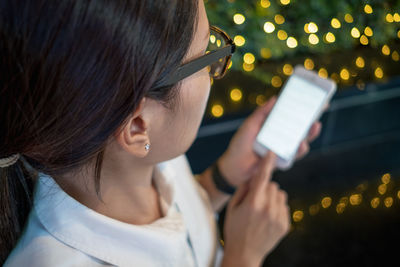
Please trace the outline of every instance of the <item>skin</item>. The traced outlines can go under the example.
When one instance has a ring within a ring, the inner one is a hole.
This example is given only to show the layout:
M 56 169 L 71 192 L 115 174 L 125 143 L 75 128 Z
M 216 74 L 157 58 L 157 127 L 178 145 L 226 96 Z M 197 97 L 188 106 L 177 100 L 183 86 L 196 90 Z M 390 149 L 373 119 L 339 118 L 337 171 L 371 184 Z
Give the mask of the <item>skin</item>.
M 103 202 L 99 200 L 95 192 L 94 177 L 86 172 L 76 172 L 58 177 L 57 181 L 64 191 L 83 204 L 99 213 L 118 220 L 136 225 L 149 224 L 164 216 L 159 205 L 159 196 L 152 181 L 153 170 L 156 164 L 176 157 L 186 152 L 194 141 L 206 108 L 210 90 L 210 80 L 208 70 L 204 68 L 183 80 L 179 94 L 178 105 L 171 111 L 158 102 L 144 97 L 137 109 L 132 114 L 127 123 L 120 127 L 120 132 L 112 137 L 105 150 L 101 178 L 101 194 Z M 258 108 L 244 123 L 233 138 L 227 150 L 217 161 L 222 173 L 230 183 L 239 187 L 229 204 L 224 232 L 226 239 L 224 266 L 233 266 L 240 264 L 244 266 L 257 266 L 287 232 L 289 228 L 289 212 L 286 193 L 282 191 L 276 183 L 270 181 L 275 165 L 275 157 L 272 152 L 263 158 L 258 157 L 251 149 L 256 136 L 263 122 L 274 105 L 275 99 L 272 99 L 264 105 Z M 199 20 L 193 41 L 184 61 L 188 61 L 204 54 L 209 41 L 209 24 L 203 1 L 199 0 Z M 215 211 L 220 210 L 231 197 L 218 191 L 212 181 L 209 168 L 198 176 L 198 181 L 207 192 L 211 203 Z M 301 159 L 308 151 L 308 144 L 319 135 L 322 125 L 318 122 L 313 125 L 307 138 L 300 146 L 297 157 Z M 145 147 L 147 143 L 151 144 L 150 150 L 146 152 Z M 261 233 L 253 229 L 264 229 Z

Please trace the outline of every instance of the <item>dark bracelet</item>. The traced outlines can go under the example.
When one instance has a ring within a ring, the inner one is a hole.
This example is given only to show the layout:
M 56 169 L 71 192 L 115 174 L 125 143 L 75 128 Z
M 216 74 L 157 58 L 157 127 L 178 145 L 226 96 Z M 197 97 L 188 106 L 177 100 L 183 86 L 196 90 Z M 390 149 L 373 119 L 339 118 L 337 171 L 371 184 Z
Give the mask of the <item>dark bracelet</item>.
M 215 162 L 212 167 L 212 179 L 218 190 L 227 194 L 233 195 L 236 190 L 236 187 L 233 186 L 227 182 L 220 172 L 220 171 L 216 162 Z

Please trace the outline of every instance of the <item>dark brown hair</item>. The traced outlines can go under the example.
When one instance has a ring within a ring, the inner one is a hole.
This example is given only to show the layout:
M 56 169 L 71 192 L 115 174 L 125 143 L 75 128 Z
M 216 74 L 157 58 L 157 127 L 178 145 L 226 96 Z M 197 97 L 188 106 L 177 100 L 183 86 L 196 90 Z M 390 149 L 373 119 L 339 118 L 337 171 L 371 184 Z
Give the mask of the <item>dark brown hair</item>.
M 198 0 L 57 0 L 0 0 L 0 159 L 19 152 L 24 157 L 13 165 L 5 168 L 0 168 L 0 265 L 4 262 L 21 234 L 32 205 L 32 194 L 38 171 L 55 176 L 81 168 L 91 162 L 95 162 L 94 174 L 98 193 L 104 147 L 112 136 L 135 110 L 144 96 L 157 100 L 167 105 L 175 98 L 178 87 L 153 88 L 155 84 L 165 79 L 180 65 L 190 46 L 197 23 Z

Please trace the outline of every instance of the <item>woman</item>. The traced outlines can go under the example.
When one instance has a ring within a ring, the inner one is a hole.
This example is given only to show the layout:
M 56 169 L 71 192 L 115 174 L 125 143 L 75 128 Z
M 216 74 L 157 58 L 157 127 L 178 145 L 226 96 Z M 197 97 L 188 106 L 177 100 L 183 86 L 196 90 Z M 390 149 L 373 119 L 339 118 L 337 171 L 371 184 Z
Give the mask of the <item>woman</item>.
M 275 157 L 272 153 L 261 159 L 251 149 L 255 136 L 273 105 L 273 100 L 257 110 L 247 119 L 215 166 L 209 168 L 195 180 L 184 154 L 193 142 L 203 116 L 210 90 L 210 77 L 221 78 L 235 46 L 224 33 L 212 27 L 213 33 L 226 39 L 226 48 L 204 55 L 209 42 L 210 27 L 202 0 L 149 1 L 61 0 L 56 2 L 47 0 L 0 0 L 1 62 L 0 112 L 1 238 L 1 260 L 7 266 L 258 266 L 288 231 L 290 223 L 286 194 L 270 179 L 274 168 Z M 224 229 L 225 244 L 223 255 L 220 249 L 214 216 L 229 200 Z M 308 143 L 320 133 L 320 123 L 316 123 L 299 149 L 298 158 L 307 154 Z M 232 187 L 237 189 L 231 199 Z

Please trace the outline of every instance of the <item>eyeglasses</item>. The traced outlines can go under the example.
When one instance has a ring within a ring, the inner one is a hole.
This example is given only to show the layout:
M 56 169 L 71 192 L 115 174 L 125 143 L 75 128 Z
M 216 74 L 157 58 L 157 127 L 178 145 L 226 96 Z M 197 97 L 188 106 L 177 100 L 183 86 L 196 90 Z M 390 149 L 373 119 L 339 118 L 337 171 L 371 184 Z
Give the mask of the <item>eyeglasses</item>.
M 219 28 L 215 26 L 210 26 L 210 39 L 206 54 L 182 65 L 165 81 L 155 85 L 156 88 L 170 86 L 189 76 L 206 67 L 208 67 L 209 72 L 211 77 L 215 79 L 221 79 L 225 75 L 231 61 L 232 54 L 236 51 L 236 46 L 233 41 L 229 35 Z

